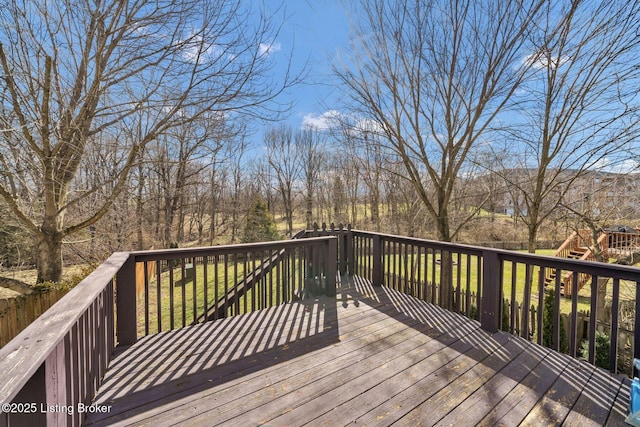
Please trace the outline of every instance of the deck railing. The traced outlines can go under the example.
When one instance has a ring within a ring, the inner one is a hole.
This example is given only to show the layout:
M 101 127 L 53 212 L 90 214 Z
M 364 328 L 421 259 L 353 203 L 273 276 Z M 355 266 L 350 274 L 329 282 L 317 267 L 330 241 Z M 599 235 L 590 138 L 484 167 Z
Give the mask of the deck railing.
M 594 364 L 596 349 L 596 325 L 610 335 L 609 369 L 615 372 L 618 362 L 621 292 L 628 291 L 635 308 L 631 354 L 637 357 L 640 353 L 640 300 L 640 269 L 634 267 L 567 259 L 347 229 L 323 228 L 306 231 L 304 239 L 275 242 L 202 248 L 115 253 L 74 289 L 0 351 L 0 404 L 4 405 L 0 417 L 0 426 L 30 425 L 77 425 L 82 421 L 81 405 L 89 405 L 100 383 L 116 346 L 133 344 L 139 337 L 200 322 L 243 313 L 303 297 L 305 292 L 323 292 L 334 296 L 337 271 L 368 278 L 376 286 L 384 285 L 479 320 L 482 328 L 492 332 L 502 329 L 540 343 L 546 343 L 551 334 L 551 348 L 561 350 L 561 311 L 569 311 L 569 354 L 579 357 L 578 308 L 585 305 L 589 308 L 588 360 Z M 593 291 L 588 298 L 572 292 L 568 308 L 561 310 L 560 285 L 563 272 L 574 271 L 572 285 L 577 291 L 577 278 L 582 274 L 590 274 L 594 290 L 601 278 L 608 278 L 611 291 L 611 319 L 607 324 L 597 317 L 598 293 Z M 540 315 L 530 322 L 531 306 L 540 313 L 548 292 L 554 296 L 551 320 Z M 556 279 L 550 290 L 545 289 L 545 277 L 548 270 L 554 270 Z
M 132 344 L 140 337 L 148 334 L 181 327 L 209 319 L 239 314 L 288 301 L 304 288 L 335 295 L 337 239 L 330 236 L 295 240 L 202 248 L 115 253 L 63 298 L 0 350 L 0 427 L 46 425 L 80 425 L 86 411 L 94 409 L 89 406 L 99 386 L 116 347 Z M 136 275 L 136 264 L 141 265 L 145 275 Z M 144 281 L 136 286 L 136 276 Z
M 345 241 L 352 242 L 353 247 L 346 250 L 354 255 L 346 262 L 350 267 L 349 272 L 370 279 L 376 287 L 384 285 L 480 321 L 482 328 L 492 332 L 501 329 L 541 344 L 546 344 L 555 350 L 562 350 L 575 357 L 581 357 L 581 341 L 579 335 L 578 308 L 586 308 L 588 312 L 588 361 L 594 364 L 596 348 L 596 331 L 600 330 L 610 337 L 609 370 L 616 372 L 620 354 L 618 350 L 626 345 L 631 358 L 640 356 L 640 328 L 635 327 L 640 321 L 640 285 L 640 269 L 634 267 L 537 255 L 525 253 L 353 230 L 349 230 Z M 579 295 L 577 279 L 589 275 L 591 289 L 597 289 L 599 279 L 608 279 L 611 319 L 598 318 L 599 294 L 594 291 L 587 296 Z M 634 337 L 627 343 L 618 342 L 618 332 L 621 326 L 620 308 L 622 290 L 636 309 L 633 323 Z M 571 299 L 561 301 L 561 280 L 567 272 L 573 272 Z M 567 348 L 561 348 L 561 311 L 568 315 Z M 554 296 L 551 315 L 546 317 L 542 314 L 545 298 L 549 298 L 548 291 Z M 545 288 L 545 277 L 548 271 L 554 271 L 556 279 L 550 288 Z M 536 310 L 535 322 L 531 321 L 532 308 Z

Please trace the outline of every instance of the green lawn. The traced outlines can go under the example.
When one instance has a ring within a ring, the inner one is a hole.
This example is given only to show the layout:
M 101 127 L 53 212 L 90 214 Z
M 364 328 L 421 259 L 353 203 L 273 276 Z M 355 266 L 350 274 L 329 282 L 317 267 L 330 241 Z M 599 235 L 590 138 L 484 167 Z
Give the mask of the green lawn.
M 385 283 L 392 285 L 403 282 L 398 277 L 407 277 L 418 283 L 439 283 L 441 275 L 440 255 L 436 254 L 435 262 L 432 253 L 426 254 L 412 255 L 405 256 L 404 254 L 388 255 L 383 256 L 383 266 L 385 273 Z M 460 288 L 461 292 L 466 291 L 469 284 L 473 293 L 477 293 L 479 268 L 477 257 L 457 254 L 453 254 L 452 281 L 454 288 Z M 511 262 L 505 262 L 503 273 L 503 294 L 506 299 L 511 300 L 515 294 L 515 299 L 522 306 L 525 302 L 526 264 L 516 263 L 515 272 Z M 529 291 L 529 298 L 528 305 L 537 306 L 539 293 L 539 268 L 534 265 L 530 274 L 532 285 Z M 590 287 L 588 283 L 580 291 L 578 295 L 578 311 L 588 311 L 590 307 Z M 622 281 L 621 286 L 621 300 L 635 300 L 635 285 Z M 571 299 L 563 297 L 560 301 L 561 313 L 571 313 Z M 536 251 L 538 255 L 553 255 L 554 249 Z M 611 284 L 608 288 L 608 298 L 611 298 Z M 515 282 L 511 282 L 515 273 Z
M 197 263 L 192 277 L 183 281 L 181 264 L 176 265 L 172 272 L 167 266 L 161 273 L 159 287 L 155 274 L 149 282 L 148 302 L 149 308 L 149 333 L 157 333 L 159 328 L 163 331 L 177 328 L 194 323 L 197 318 L 206 312 L 205 307 L 210 308 L 238 283 L 245 278 L 245 272 L 251 273 L 259 264 L 257 260 L 248 262 L 246 266 L 244 262 L 235 263 L 230 261 L 209 262 L 206 267 L 201 263 Z M 285 268 L 283 263 L 279 263 L 251 290 L 229 309 L 229 313 L 240 314 L 275 305 L 284 299 L 289 300 L 294 289 L 301 287 L 302 281 L 300 264 L 296 262 Z M 137 299 L 138 315 L 138 335 L 145 335 L 145 296 L 143 290 Z M 289 280 L 284 280 L 285 276 L 294 278 L 296 284 Z

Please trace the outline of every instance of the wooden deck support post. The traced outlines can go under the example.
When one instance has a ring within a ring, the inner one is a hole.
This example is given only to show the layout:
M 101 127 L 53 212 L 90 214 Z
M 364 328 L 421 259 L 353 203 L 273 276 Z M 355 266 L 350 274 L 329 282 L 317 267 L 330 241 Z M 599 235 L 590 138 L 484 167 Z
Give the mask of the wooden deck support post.
M 336 280 L 338 256 L 337 248 L 338 242 L 338 237 L 333 237 L 327 241 L 325 256 L 326 270 L 326 291 L 326 295 L 332 297 L 336 295 Z
M 482 307 L 480 315 L 481 328 L 491 333 L 496 332 L 500 329 L 500 314 L 502 295 L 502 288 L 500 278 L 500 266 L 497 252 L 490 250 L 483 250 L 482 281 Z
M 339 228 L 337 233 L 338 239 L 338 250 L 339 259 L 338 261 L 340 274 L 345 274 L 348 270 L 347 263 L 348 259 L 347 248 L 348 243 L 346 230 L 344 228 L 343 224 L 339 224 Z
M 373 286 L 382 286 L 383 282 L 383 273 L 382 250 L 382 240 L 380 235 L 376 234 L 373 237 L 373 247 L 372 280 Z
M 346 256 L 347 268 L 348 272 L 351 276 L 355 275 L 355 269 L 354 246 L 354 239 L 351 224 L 347 224 L 347 231 L 345 237 Z
M 118 345 L 130 345 L 136 342 L 137 338 L 136 296 L 136 290 L 135 259 L 132 255 L 127 260 L 116 274 L 116 296 L 117 318 L 117 326 L 116 333 Z

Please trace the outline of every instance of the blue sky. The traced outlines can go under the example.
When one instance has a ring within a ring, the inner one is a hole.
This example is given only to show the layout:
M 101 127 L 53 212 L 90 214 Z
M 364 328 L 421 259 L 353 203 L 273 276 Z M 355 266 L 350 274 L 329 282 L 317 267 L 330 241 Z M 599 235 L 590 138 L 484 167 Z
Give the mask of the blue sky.
M 331 67 L 337 52 L 348 48 L 349 20 L 343 6 L 339 0 L 285 0 L 284 4 L 286 19 L 278 36 L 274 43 L 274 55 L 278 55 L 278 66 L 285 67 L 288 54 L 292 52 L 292 65 L 294 70 L 299 69 L 307 63 L 307 74 L 304 83 L 293 88 L 280 101 L 286 102 L 293 101 L 295 104 L 286 122 L 294 129 L 300 128 L 306 123 L 320 124 L 325 112 L 336 107 L 339 91 L 331 74 Z M 282 77 L 275 74 L 274 78 Z M 281 18 L 282 14 L 275 18 Z M 259 134 L 253 138 L 259 138 Z

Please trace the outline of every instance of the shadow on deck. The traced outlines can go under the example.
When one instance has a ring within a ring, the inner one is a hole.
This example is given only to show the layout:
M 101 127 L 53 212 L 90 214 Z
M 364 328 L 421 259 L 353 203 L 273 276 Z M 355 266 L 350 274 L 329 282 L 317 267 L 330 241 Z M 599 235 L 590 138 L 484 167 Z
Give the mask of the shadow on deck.
M 630 388 L 621 378 L 582 362 L 503 332 L 490 334 L 479 328 L 479 323 L 382 286 L 377 289 L 356 276 L 340 285 L 335 299 L 325 297 L 281 305 L 240 316 L 149 336 L 117 352 L 93 403 L 110 406 L 109 412 L 92 414 L 85 420 L 88 425 L 138 424 L 161 425 L 390 425 L 516 425 L 521 424 L 614 425 L 623 423 Z

